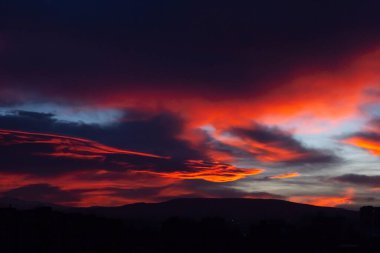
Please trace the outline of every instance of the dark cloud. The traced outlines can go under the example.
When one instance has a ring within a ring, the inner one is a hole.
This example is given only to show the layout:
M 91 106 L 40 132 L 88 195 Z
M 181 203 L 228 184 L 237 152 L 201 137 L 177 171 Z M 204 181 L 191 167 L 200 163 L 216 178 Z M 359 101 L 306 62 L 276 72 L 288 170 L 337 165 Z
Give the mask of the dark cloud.
M 354 137 L 359 138 L 365 140 L 373 141 L 375 142 L 379 142 L 380 140 L 380 133 L 374 132 L 373 132 L 369 130 L 369 131 L 358 132 L 351 135 L 348 137 L 350 138 Z
M 128 199 L 150 199 L 148 198 L 154 199 L 158 198 L 162 190 L 163 190 L 169 187 L 168 186 L 165 186 L 161 187 L 146 187 L 142 188 L 126 189 L 115 188 L 109 189 L 110 188 L 105 189 L 108 190 L 112 192 L 112 196 L 119 196 Z
M 373 127 L 373 128 L 377 128 L 380 132 L 380 116 L 379 118 L 375 118 L 370 121 L 369 125 Z
M 297 164 L 320 163 L 330 163 L 339 161 L 339 159 L 332 151 L 311 148 L 306 146 L 296 139 L 289 133 L 275 127 L 267 127 L 256 123 L 252 128 L 245 128 L 237 127 L 231 129 L 227 132 L 247 142 L 247 147 L 241 147 L 241 149 L 248 153 L 253 157 L 257 159 L 296 165 Z M 249 143 L 253 140 L 253 144 Z
M 0 153 L 1 151 L 0 161 L 2 165 L 0 171 L 3 171 L 17 173 L 28 173 L 38 175 L 54 175 L 78 170 L 89 169 L 100 169 L 104 166 L 101 161 L 102 157 L 98 159 L 77 159 L 75 156 L 76 152 L 67 153 L 66 151 L 67 156 L 52 156 L 51 154 L 56 153 L 56 148 L 59 147 L 59 143 L 55 143 L 54 138 L 37 138 L 33 135 L 8 132 L 4 134 L 4 132 L 0 132 L 0 138 L 2 141 L 0 145 Z M 64 143 L 64 138 L 58 140 Z M 92 153 L 88 153 L 88 157 L 91 157 Z M 83 157 L 87 157 L 85 153 Z
M 369 203 L 378 202 L 378 199 L 374 197 L 355 197 L 354 196 L 353 201 L 357 203 L 362 203 L 366 204 Z
M 251 129 L 239 128 L 233 128 L 228 132 L 246 141 L 249 145 L 249 140 L 260 142 L 264 147 L 247 150 L 242 147 L 234 147 L 221 143 L 209 146 L 205 143 L 201 143 L 197 146 L 179 137 L 184 131 L 183 121 L 176 115 L 163 112 L 154 114 L 131 110 L 118 122 L 106 125 L 89 124 L 56 120 L 54 114 L 23 111 L 16 111 L 0 116 L 0 126 L 5 129 L 0 131 L 1 171 L 17 173 L 27 173 L 45 177 L 59 175 L 76 171 L 89 170 L 128 171 L 148 171 L 158 173 L 180 173 L 171 176 L 181 179 L 202 179 L 221 182 L 240 179 L 261 172 L 256 169 L 249 170 L 239 169 L 233 166 L 215 161 L 206 155 L 209 149 L 222 150 L 228 152 L 235 157 L 252 157 L 264 163 L 269 162 L 295 164 L 332 162 L 338 160 L 335 156 L 324 151 L 317 150 L 305 147 L 289 134 L 276 128 L 270 128 L 258 125 Z M 290 157 L 279 155 L 271 150 L 274 148 L 292 152 Z M 273 160 L 262 160 L 262 157 L 269 157 Z M 218 142 L 208 138 L 207 142 Z
M 76 202 L 80 200 L 81 196 L 80 191 L 74 190 L 63 190 L 57 187 L 46 184 L 31 184 L 33 185 L 28 185 L 13 189 L 2 193 L 2 196 L 14 198 L 31 201 L 36 201 L 48 203 L 54 203 L 71 204 Z
M 90 170 L 124 171 L 139 171 L 152 172 L 178 179 L 200 178 L 213 181 L 225 181 L 234 180 L 262 172 L 260 169 L 239 169 L 234 166 L 209 159 L 201 150 L 194 149 L 190 143 L 177 137 L 182 131 L 182 122 L 173 115 L 164 113 L 141 119 L 125 119 L 114 125 L 106 126 L 64 122 L 53 119 L 53 115 L 22 111 L 8 115 L 0 116 L 0 125 L 12 130 L 0 130 L 0 160 L 1 166 L 0 171 L 6 172 L 31 174 L 37 176 L 53 176 L 76 171 Z M 125 147 L 135 147 L 132 150 Z M 157 153 L 147 152 L 152 151 Z
M 81 170 L 97 170 L 106 169 L 112 171 L 139 170 L 144 171 L 144 170 L 165 172 L 176 171 L 184 171 L 191 170 L 191 167 L 186 165 L 186 160 L 178 158 L 169 158 L 157 156 L 147 153 L 142 153 L 110 147 L 93 141 L 58 135 L 48 134 L 42 134 L 23 132 L 0 130 L 0 137 L 2 141 L 0 145 L 0 151 L 2 154 L 0 161 L 2 165 L 1 171 L 29 173 L 42 176 L 54 175 Z
M 173 114 L 163 112 L 156 114 L 150 114 L 131 110 L 120 122 L 105 126 L 94 124 L 88 124 L 73 122 L 58 121 L 54 118 L 55 114 L 24 111 L 16 111 L 4 115 L 0 115 L 0 128 L 7 129 L 45 133 L 52 133 L 80 137 L 97 141 L 107 145 L 122 148 L 154 153 L 164 156 L 172 156 L 181 159 L 205 159 L 202 153 L 191 147 L 191 144 L 178 138 L 178 135 L 182 133 L 184 124 L 180 117 Z
M 164 93 L 178 90 L 185 94 L 198 93 L 210 98 L 252 95 L 262 94 L 282 85 L 280 80 L 292 76 L 293 71 L 306 66 L 311 69 L 320 68 L 329 70 L 346 63 L 349 58 L 378 44 L 380 25 L 376 0 L 357 3 L 350 1 L 343 4 L 337 2 L 299 1 L 286 2 L 278 0 L 266 1 L 213 1 L 138 1 L 48 1 L 8 0 L 3 3 L 0 14 L 2 48 L 0 61 L 2 81 L 10 88 L 47 94 L 51 96 L 81 99 L 116 91 L 135 92 L 148 92 L 153 89 Z
M 334 180 L 340 182 L 353 184 L 371 187 L 380 187 L 380 176 L 376 175 L 377 176 L 373 176 L 358 174 L 346 174 L 344 175 L 332 178 Z

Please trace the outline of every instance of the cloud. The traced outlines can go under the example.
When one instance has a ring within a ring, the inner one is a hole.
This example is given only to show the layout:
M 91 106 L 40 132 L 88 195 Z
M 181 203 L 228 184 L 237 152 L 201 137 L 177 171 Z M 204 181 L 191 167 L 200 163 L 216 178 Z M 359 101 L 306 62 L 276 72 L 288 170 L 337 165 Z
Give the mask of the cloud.
M 44 180 L 43 178 L 27 176 L 16 174 L 0 174 L 1 196 L 9 196 L 17 198 L 35 200 L 75 206 L 90 206 L 97 205 L 116 206 L 128 203 L 143 202 L 153 202 L 164 201 L 175 198 L 199 197 L 218 198 L 255 198 L 266 199 L 270 198 L 281 199 L 285 199 L 285 196 L 262 191 L 246 191 L 232 188 L 232 182 L 222 184 L 214 182 L 196 179 L 192 180 L 178 180 L 162 177 L 154 174 L 135 172 L 131 171 L 126 173 L 118 172 L 96 171 L 81 171 L 69 174 Z M 73 198 L 65 199 L 60 195 L 64 196 L 68 195 Z M 43 196 L 39 199 L 39 190 Z
M 365 150 L 375 156 L 380 156 L 380 119 L 378 118 L 374 118 L 367 123 L 366 128 L 361 131 L 351 134 L 342 138 L 344 143 L 346 143 L 357 147 Z
M 171 185 L 181 182 L 179 179 L 163 177 L 156 174 L 147 173 L 143 171 L 135 171 L 131 170 L 125 171 L 108 171 L 104 170 L 79 170 L 64 174 L 57 174 L 46 177 L 42 177 L 37 174 L 30 174 L 6 172 L 0 172 L 0 193 L 5 193 L 14 189 L 22 188 L 31 185 L 48 185 L 56 187 L 63 191 L 66 191 L 77 196 L 77 200 L 66 204 L 78 206 L 90 206 L 97 205 L 114 206 L 143 201 L 150 202 L 155 202 L 159 200 L 161 196 L 166 196 L 175 197 L 176 191 L 169 195 L 164 192 L 162 194 L 160 189 L 165 189 Z M 52 200 L 49 202 L 58 203 L 53 198 L 52 194 Z M 47 196 L 50 189 L 46 189 Z
M 197 194 L 188 189 L 158 188 L 179 182 L 200 179 L 226 184 L 261 172 L 258 168 L 245 169 L 237 168 L 234 164 L 253 164 L 268 167 L 301 167 L 309 164 L 313 167 L 333 165 L 340 160 L 332 151 L 307 146 L 291 133 L 269 125 L 281 126 L 296 122 L 295 131 L 307 129 L 315 122 L 327 122 L 329 126 L 357 115 L 358 106 L 368 102 L 368 90 L 377 90 L 379 77 L 380 53 L 379 17 L 375 3 L 346 3 L 342 6 L 333 2 L 299 1 L 291 3 L 277 0 L 263 1 L 201 1 L 73 1 L 15 0 L 0 9 L 0 15 L 3 25 L 0 30 L 0 103 L 2 107 L 26 109 L 0 115 L 0 163 L 0 189 L 7 189 L 23 181 L 35 184 L 51 183 L 63 190 L 70 188 L 68 182 L 81 189 L 102 188 L 106 192 L 86 191 L 81 204 L 98 202 L 113 204 L 136 200 L 138 195 L 131 188 L 147 188 L 145 180 L 150 181 L 156 188 L 146 190 L 146 196 L 158 197 L 152 193 L 156 190 L 163 196 L 190 196 Z M 35 113 L 31 107 L 42 103 L 59 106 L 117 111 L 126 114 L 111 124 L 89 124 L 56 120 L 62 118 L 50 107 L 51 113 Z M 345 141 L 379 156 L 379 125 L 372 122 L 372 127 L 352 135 Z M 207 137 L 200 129 L 206 126 L 214 127 L 214 133 Z M 124 190 L 124 196 L 117 194 L 112 198 L 107 192 L 116 192 L 115 188 Z M 260 123 L 252 127 L 252 120 Z
M 375 78 L 356 66 L 351 69 L 350 63 L 365 54 L 375 50 L 379 43 L 379 23 L 375 5 L 366 3 L 360 6 L 349 4 L 341 5 L 316 3 L 312 1 L 289 3 L 285 4 L 281 1 L 259 2 L 239 1 L 233 5 L 228 1 L 220 1 L 216 4 L 212 1 L 178 3 L 174 1 L 166 1 L 159 4 L 152 0 L 142 3 L 128 2 L 90 3 L 80 4 L 74 1 L 54 2 L 19 0 L 8 4 L 1 11 L 4 25 L 1 31 L 4 48 L 1 52 L 2 97 L 19 101 L 32 99 L 107 106 L 158 105 L 177 110 L 187 107 L 186 114 L 204 120 L 203 110 L 209 111 L 208 116 L 213 118 L 220 114 L 220 121 L 237 114 L 254 116 L 258 114 L 289 113 L 308 107 L 320 115 L 351 112 L 358 92 Z M 325 104 L 334 104 L 338 93 L 346 93 L 347 102 L 334 108 Z M 215 102 L 221 102 L 225 104 L 215 106 Z
M 197 160 L 195 161 L 161 156 L 153 154 L 120 149 L 108 146 L 92 141 L 81 138 L 77 138 L 51 134 L 45 134 L 15 131 L 9 130 L 0 130 L 0 137 L 2 141 L 0 145 L 0 150 L 3 155 L 0 160 L 3 165 L 0 171 L 9 172 L 29 173 L 41 176 L 49 176 L 81 170 L 89 170 L 126 171 L 131 170 L 153 172 L 165 176 L 177 178 L 200 178 L 212 181 L 228 181 L 240 179 L 246 176 L 260 173 L 262 169 L 239 169 L 232 165 L 222 164 L 217 162 Z
M 346 183 L 348 183 L 356 185 L 360 185 L 370 187 L 380 187 L 380 176 L 378 175 L 372 175 L 354 174 L 345 174 L 340 176 L 332 178 L 332 180 L 339 182 Z
M 196 147 L 190 142 L 180 138 L 184 130 L 183 122 L 178 116 L 162 112 L 155 114 L 129 110 L 128 115 L 119 122 L 105 126 L 93 124 L 59 121 L 55 119 L 53 114 L 31 112 L 27 111 L 16 111 L 0 116 L 0 126 L 12 130 L 0 130 L 0 137 L 3 141 L 0 146 L 4 155 L 0 158 L 4 165 L 2 171 L 31 172 L 42 175 L 61 173 L 79 170 L 100 169 L 119 171 L 134 169 L 135 170 L 156 172 L 166 176 L 181 178 L 205 178 L 209 180 L 226 181 L 239 179 L 263 171 L 258 169 L 238 169 L 231 165 L 212 160 L 205 154 L 202 146 Z M 173 174 L 167 176 L 168 172 Z
M 159 112 L 155 114 L 146 113 L 134 110 L 128 110 L 123 118 L 118 122 L 105 126 L 94 124 L 88 124 L 75 122 L 61 121 L 54 118 L 55 115 L 50 113 L 39 113 L 31 111 L 23 111 L 17 110 L 0 116 L 0 128 L 33 132 L 50 133 L 80 137 L 90 139 L 112 146 L 120 148 L 132 149 L 159 154 L 163 156 L 174 156 L 178 158 L 205 159 L 202 153 L 191 147 L 190 143 L 177 137 L 182 133 L 184 126 L 182 119 L 177 115 L 165 112 Z
M 287 172 L 289 173 L 285 173 L 272 176 L 268 177 L 271 179 L 284 179 L 288 178 L 299 177 L 301 174 L 297 172 Z
M 47 184 L 30 184 L 32 185 L 27 185 L 17 188 L 1 193 L 2 196 L 14 198 L 31 201 L 36 201 L 46 203 L 55 203 L 67 205 L 74 204 L 80 200 L 80 191 L 66 191 L 54 186 Z
M 221 141 L 230 146 L 245 152 L 259 161 L 266 163 L 284 163 L 294 165 L 310 164 L 311 163 L 318 164 L 339 162 L 339 158 L 331 151 L 311 148 L 307 147 L 297 140 L 289 133 L 282 130 L 276 127 L 268 127 L 258 124 L 256 124 L 250 128 L 236 127 L 227 131 L 228 136 L 223 138 Z
M 199 160 L 188 160 L 186 163 L 187 166 L 194 169 L 194 171 L 179 171 L 168 173 L 159 173 L 165 176 L 183 179 L 203 179 L 214 182 L 226 182 L 238 180 L 244 178 L 248 176 L 255 175 L 262 173 L 264 170 L 259 168 L 239 169 L 234 166 L 227 164 L 214 162 L 210 163 Z M 208 168 L 212 168 L 212 170 L 208 170 Z
M 352 204 L 354 200 L 354 190 L 352 189 L 347 189 L 343 194 L 336 196 L 292 196 L 287 199 L 290 201 L 300 203 L 313 205 L 320 206 L 324 206 L 333 207 L 347 205 Z
M 13 173 L 26 174 L 44 177 L 60 176 L 81 171 L 107 172 L 108 177 L 115 171 L 113 181 L 124 172 L 131 171 L 141 172 L 166 178 L 178 180 L 201 179 L 214 182 L 225 182 L 234 181 L 264 172 L 262 168 L 238 168 L 230 163 L 236 158 L 245 157 L 253 158 L 265 164 L 270 163 L 302 164 L 307 163 L 323 163 L 337 161 L 336 157 L 324 151 L 307 148 L 289 134 L 277 128 L 266 127 L 258 124 L 251 128 L 234 127 L 227 132 L 238 139 L 238 143 L 215 139 L 212 135 L 195 143 L 180 138 L 185 131 L 183 121 L 176 115 L 162 112 L 155 114 L 129 110 L 121 121 L 108 125 L 101 125 L 62 121 L 56 120 L 54 114 L 19 111 L 8 112 L 0 117 L 0 125 L 13 130 L 0 130 L 1 145 L 0 150 L 4 155 L 0 159 L 3 165 L 0 170 L 5 173 Z M 228 153 L 231 159 L 227 161 L 214 153 Z M 294 174 L 287 174 L 283 177 L 297 176 Z M 217 145 L 208 145 L 211 142 Z

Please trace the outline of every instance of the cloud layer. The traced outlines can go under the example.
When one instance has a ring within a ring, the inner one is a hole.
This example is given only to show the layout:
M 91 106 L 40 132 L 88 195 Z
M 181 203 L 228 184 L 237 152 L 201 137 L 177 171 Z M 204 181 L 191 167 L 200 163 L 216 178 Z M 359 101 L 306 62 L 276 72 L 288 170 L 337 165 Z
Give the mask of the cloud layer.
M 338 3 L 309 1 L 201 1 L 79 1 L 11 0 L 0 9 L 0 168 L 0 194 L 33 200 L 39 195 L 43 201 L 72 205 L 114 205 L 138 201 L 157 201 L 175 197 L 198 196 L 274 197 L 309 203 L 334 206 L 371 198 L 376 185 L 376 170 L 380 153 L 380 122 L 378 118 L 380 67 L 380 20 L 376 1 Z M 355 190 L 341 191 L 348 184 Z M 108 116 L 101 119 L 92 111 Z M 364 127 L 361 122 L 370 119 Z

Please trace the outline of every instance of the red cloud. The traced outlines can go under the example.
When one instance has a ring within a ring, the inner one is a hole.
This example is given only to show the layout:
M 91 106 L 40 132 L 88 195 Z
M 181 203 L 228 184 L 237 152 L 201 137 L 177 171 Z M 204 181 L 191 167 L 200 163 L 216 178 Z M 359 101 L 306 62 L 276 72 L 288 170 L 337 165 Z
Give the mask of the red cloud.
M 290 79 L 272 81 L 281 83 L 281 85 L 267 85 L 272 88 L 258 94 L 253 91 L 257 84 L 252 83 L 252 92 L 248 89 L 237 97 L 229 96 L 225 98 L 212 100 L 205 98 L 203 89 L 186 92 L 180 89 L 172 89 L 168 92 L 157 93 L 154 89 L 148 91 L 144 90 L 129 91 L 118 90 L 116 94 L 110 89 L 108 96 L 99 96 L 95 93 L 88 99 L 87 103 L 114 108 L 137 107 L 155 111 L 164 109 L 170 111 L 174 111 L 188 118 L 188 128 L 192 128 L 210 124 L 221 130 L 234 126 L 248 126 L 253 119 L 270 124 L 281 124 L 292 118 L 306 114 L 321 119 L 326 119 L 334 122 L 344 119 L 358 113 L 358 106 L 371 100 L 371 98 L 363 95 L 367 89 L 378 86 L 376 82 L 380 75 L 373 69 L 378 69 L 380 65 L 379 58 L 380 50 L 373 50 L 364 54 L 352 58 L 342 67 L 332 70 L 311 69 L 299 71 L 295 70 Z

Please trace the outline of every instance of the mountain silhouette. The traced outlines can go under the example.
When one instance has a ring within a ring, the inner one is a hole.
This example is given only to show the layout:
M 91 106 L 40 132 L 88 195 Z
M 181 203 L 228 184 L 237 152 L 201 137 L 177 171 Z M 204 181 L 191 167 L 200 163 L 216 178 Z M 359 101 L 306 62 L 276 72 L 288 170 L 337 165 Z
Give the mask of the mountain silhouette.
M 253 221 L 265 219 L 274 219 L 294 221 L 317 215 L 322 215 L 328 217 L 332 217 L 343 216 L 351 219 L 358 216 L 356 211 L 349 210 L 338 208 L 313 206 L 311 205 L 295 203 L 282 200 L 268 199 L 253 199 L 231 198 L 186 198 L 182 199 L 174 199 L 169 201 L 158 203 L 138 203 L 115 207 L 99 207 L 77 208 L 73 209 L 77 211 L 94 214 L 101 216 L 134 220 L 155 220 L 160 221 L 172 217 L 196 218 L 211 217 L 219 217 L 230 220 L 245 221 Z
M 358 212 L 341 208 L 327 207 L 323 207 L 297 203 L 282 200 L 270 199 L 221 198 L 189 198 L 175 199 L 158 203 L 136 203 L 113 207 L 94 206 L 92 207 L 70 207 L 35 201 L 29 201 L 5 197 L 0 199 L 0 207 L 12 207 L 18 209 L 30 209 L 42 207 L 50 207 L 56 210 L 72 213 L 77 213 L 92 214 L 103 217 L 133 220 L 161 221 L 171 217 L 181 217 L 185 218 L 198 219 L 206 217 L 220 217 L 229 220 L 243 221 L 274 220 L 280 220 L 295 221 L 313 216 L 320 215 L 328 217 L 344 217 L 355 220 L 358 216 Z

